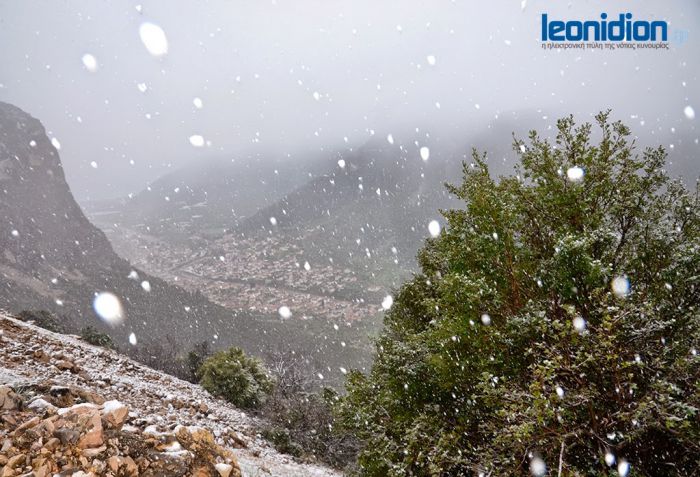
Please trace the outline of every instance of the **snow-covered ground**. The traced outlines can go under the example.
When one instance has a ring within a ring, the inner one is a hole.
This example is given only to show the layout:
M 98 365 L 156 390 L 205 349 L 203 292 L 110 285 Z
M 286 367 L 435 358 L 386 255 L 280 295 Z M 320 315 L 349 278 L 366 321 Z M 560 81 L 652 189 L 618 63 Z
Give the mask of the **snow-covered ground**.
M 117 399 L 128 406 L 130 424 L 143 427 L 154 425 L 164 428 L 171 428 L 179 424 L 200 426 L 212 430 L 219 444 L 232 450 L 236 456 L 244 476 L 317 477 L 341 476 L 339 472 L 320 466 L 301 463 L 289 456 L 281 454 L 256 434 L 256 419 L 225 402 L 214 398 L 200 387 L 142 365 L 118 353 L 88 344 L 75 337 L 54 333 L 14 319 L 0 312 L 0 384 L 18 385 L 51 381 L 55 385 L 74 385 L 97 393 L 108 399 Z M 78 373 L 60 369 L 55 365 L 61 361 L 69 361 L 77 367 Z M 232 448 L 233 436 L 247 444 L 244 448 Z M 48 355 L 48 363 L 34 357 L 39 349 Z

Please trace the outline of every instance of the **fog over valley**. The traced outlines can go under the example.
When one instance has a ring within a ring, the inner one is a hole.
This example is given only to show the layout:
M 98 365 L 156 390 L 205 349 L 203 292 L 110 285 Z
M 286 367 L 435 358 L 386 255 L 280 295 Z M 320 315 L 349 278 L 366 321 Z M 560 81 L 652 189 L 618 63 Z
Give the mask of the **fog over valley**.
M 243 2 L 211 1 L 173 6 L 166 2 L 103 3 L 72 1 L 69 5 L 48 1 L 10 3 L 0 7 L 0 32 L 2 69 L 0 99 L 20 106 L 41 118 L 53 137 L 59 139 L 67 176 L 78 201 L 120 197 L 137 192 L 169 171 L 210 158 L 245 159 L 250 156 L 298 161 L 310 154 L 360 147 L 374 134 L 383 137 L 391 133 L 418 158 L 411 134 L 419 127 L 424 145 L 438 149 L 446 142 L 463 152 L 474 134 L 524 114 L 543 123 L 523 125 L 522 129 L 547 126 L 563 114 L 585 115 L 610 108 L 618 118 L 629 119 L 641 131 L 663 138 L 664 144 L 697 139 L 697 132 L 682 113 L 694 91 L 699 68 L 692 53 L 700 40 L 692 35 L 668 52 L 639 51 L 600 55 L 595 52 L 545 51 L 539 48 L 541 13 L 557 18 L 597 19 L 601 12 L 628 11 L 628 2 L 590 2 L 576 6 L 528 0 L 486 9 L 477 2 L 446 2 L 438 8 L 426 2 L 292 2 Z M 689 31 L 696 25 L 699 6 L 693 2 L 635 2 L 634 18 L 669 18 L 672 38 L 675 30 Z M 154 58 L 140 40 L 139 27 L 146 21 L 161 27 L 167 40 L 167 53 Z M 200 134 L 206 145 L 194 148 L 188 138 Z M 86 53 L 95 59 L 94 72 L 81 61 Z

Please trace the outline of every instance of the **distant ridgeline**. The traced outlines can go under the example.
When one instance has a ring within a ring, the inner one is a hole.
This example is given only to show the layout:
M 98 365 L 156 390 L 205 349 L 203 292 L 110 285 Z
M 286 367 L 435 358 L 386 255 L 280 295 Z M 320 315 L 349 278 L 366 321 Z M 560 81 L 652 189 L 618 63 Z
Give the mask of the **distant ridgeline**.
M 631 13 L 620 13 L 616 20 L 608 21 L 608 13 L 601 13 L 600 20 L 572 20 L 566 21 L 558 20 L 550 21 L 547 13 L 541 14 L 542 22 L 542 41 L 595 41 L 612 42 L 635 41 L 639 42 L 650 41 L 667 41 L 668 35 L 668 25 L 666 21 L 658 20 L 654 21 L 638 20 L 632 20 L 633 16 Z

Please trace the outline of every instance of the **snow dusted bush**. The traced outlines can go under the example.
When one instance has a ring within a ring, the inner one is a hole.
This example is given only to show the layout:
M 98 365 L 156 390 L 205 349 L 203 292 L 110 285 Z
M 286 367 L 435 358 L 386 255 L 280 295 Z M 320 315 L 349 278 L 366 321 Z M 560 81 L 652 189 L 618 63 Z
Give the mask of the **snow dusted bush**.
M 30 322 L 40 327 L 53 332 L 62 333 L 69 333 L 75 331 L 75 324 L 68 317 L 55 315 L 49 311 L 43 310 L 22 310 L 16 317 L 21 320 L 26 322 Z
M 88 343 L 97 346 L 99 346 L 111 349 L 116 349 L 116 346 L 111 337 L 107 334 L 99 331 L 95 328 L 91 326 L 88 326 L 81 329 L 80 335 L 83 340 Z
M 259 359 L 247 356 L 240 348 L 233 347 L 228 350 L 215 353 L 205 361 L 199 369 L 200 383 L 209 393 L 227 400 L 240 408 L 258 408 L 265 402 L 268 394 L 272 392 L 274 384 L 263 364 Z
M 269 360 L 270 367 L 275 383 L 274 389 L 260 411 L 260 415 L 265 418 L 266 423 L 261 432 L 279 451 L 313 461 L 321 461 L 336 468 L 347 469 L 356 459 L 358 448 L 358 441 L 350 432 L 336 429 L 333 413 L 333 406 L 339 397 L 336 392 L 327 388 L 314 390 L 314 384 L 307 372 L 301 359 L 290 354 L 277 354 Z
M 681 476 L 694 474 L 700 465 L 700 357 L 696 356 L 700 341 L 700 195 L 669 179 L 664 169 L 666 153 L 662 147 L 636 152 L 627 127 L 602 113 L 595 118 L 600 129 L 594 136 L 590 123 L 577 127 L 571 117 L 560 119 L 555 144 L 531 131 L 528 142 L 515 139 L 514 149 L 521 161 L 514 176 L 491 178 L 485 156 L 474 153 L 472 164 L 465 164 L 463 184 L 448 189 L 465 203 L 465 208 L 443 212 L 448 224 L 436 238 L 428 240 L 419 257 L 422 272 L 401 288 L 385 318 L 385 330 L 377 342 L 377 358 L 370 375 L 352 372 L 338 413 L 343 425 L 357 434 L 365 444 L 358 461 L 363 475 L 562 475 Z

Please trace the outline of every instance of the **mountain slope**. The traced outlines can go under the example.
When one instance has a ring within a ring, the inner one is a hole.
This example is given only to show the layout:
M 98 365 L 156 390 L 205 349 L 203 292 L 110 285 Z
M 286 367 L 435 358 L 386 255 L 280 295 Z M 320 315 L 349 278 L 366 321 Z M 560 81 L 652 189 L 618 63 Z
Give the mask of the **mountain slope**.
M 0 308 L 16 313 L 24 309 L 48 310 L 61 317 L 64 328 L 73 332 L 89 325 L 110 334 L 120 349 L 140 355 L 152 355 L 158 346 L 175 342 L 177 351 L 184 355 L 196 343 L 207 340 L 214 350 L 238 345 L 248 353 L 263 357 L 292 350 L 309 363 L 311 376 L 334 368 L 341 379 L 338 367 L 351 368 L 367 362 L 366 352 L 353 346 L 341 346 L 330 325 L 324 321 L 281 321 L 276 309 L 265 312 L 227 309 L 210 301 L 196 288 L 190 292 L 136 269 L 114 252 L 105 235 L 88 221 L 73 198 L 65 179 L 57 149 L 47 136 L 40 122 L 14 106 L 0 102 L 0 259 Z M 119 299 L 124 311 L 123 322 L 112 326 L 100 320 L 93 309 L 95 294 L 108 291 Z M 138 344 L 129 343 L 132 332 Z
M 235 454 L 244 476 L 271 476 L 328 477 L 339 475 L 333 471 L 319 466 L 298 463 L 290 457 L 278 453 L 257 435 L 258 422 L 227 403 L 213 398 L 200 387 L 148 368 L 112 351 L 89 345 L 72 337 L 51 332 L 10 318 L 0 312 L 0 385 L 7 384 L 25 391 L 33 389 L 59 390 L 80 389 L 92 395 L 122 402 L 130 411 L 125 423 L 134 435 L 139 436 L 154 432 L 160 433 L 161 438 L 174 434 L 178 425 L 199 427 L 212 431 L 218 444 Z M 66 361 L 74 366 L 73 372 L 60 369 Z M 178 452 L 170 452 L 170 458 L 177 457 Z
M 209 230 L 213 232 L 237 223 L 241 219 L 276 201 L 286 193 L 303 184 L 312 176 L 323 171 L 325 167 L 321 156 L 288 157 L 280 158 L 276 153 L 239 155 L 235 159 L 213 158 L 195 163 L 170 173 L 156 180 L 145 189 L 129 198 L 110 201 L 100 201 L 86 204 L 88 214 L 110 212 L 110 219 L 129 226 L 140 225 L 147 226 L 150 232 L 175 236 L 185 227 L 195 227 L 199 230 Z
M 208 339 L 235 318 L 232 314 L 212 304 L 200 295 L 189 293 L 155 278 L 136 271 L 127 262 L 116 255 L 103 233 L 89 222 L 73 198 L 65 179 L 57 149 L 47 136 L 40 122 L 12 105 L 0 102 L 0 251 L 0 307 L 13 311 L 24 309 L 47 309 L 62 315 L 76 327 L 91 325 L 106 329 L 121 342 L 132 332 L 139 338 L 160 339 L 177 327 L 179 340 Z M 122 325 L 112 328 L 100 322 L 92 309 L 95 292 L 109 291 L 120 299 L 126 319 Z

